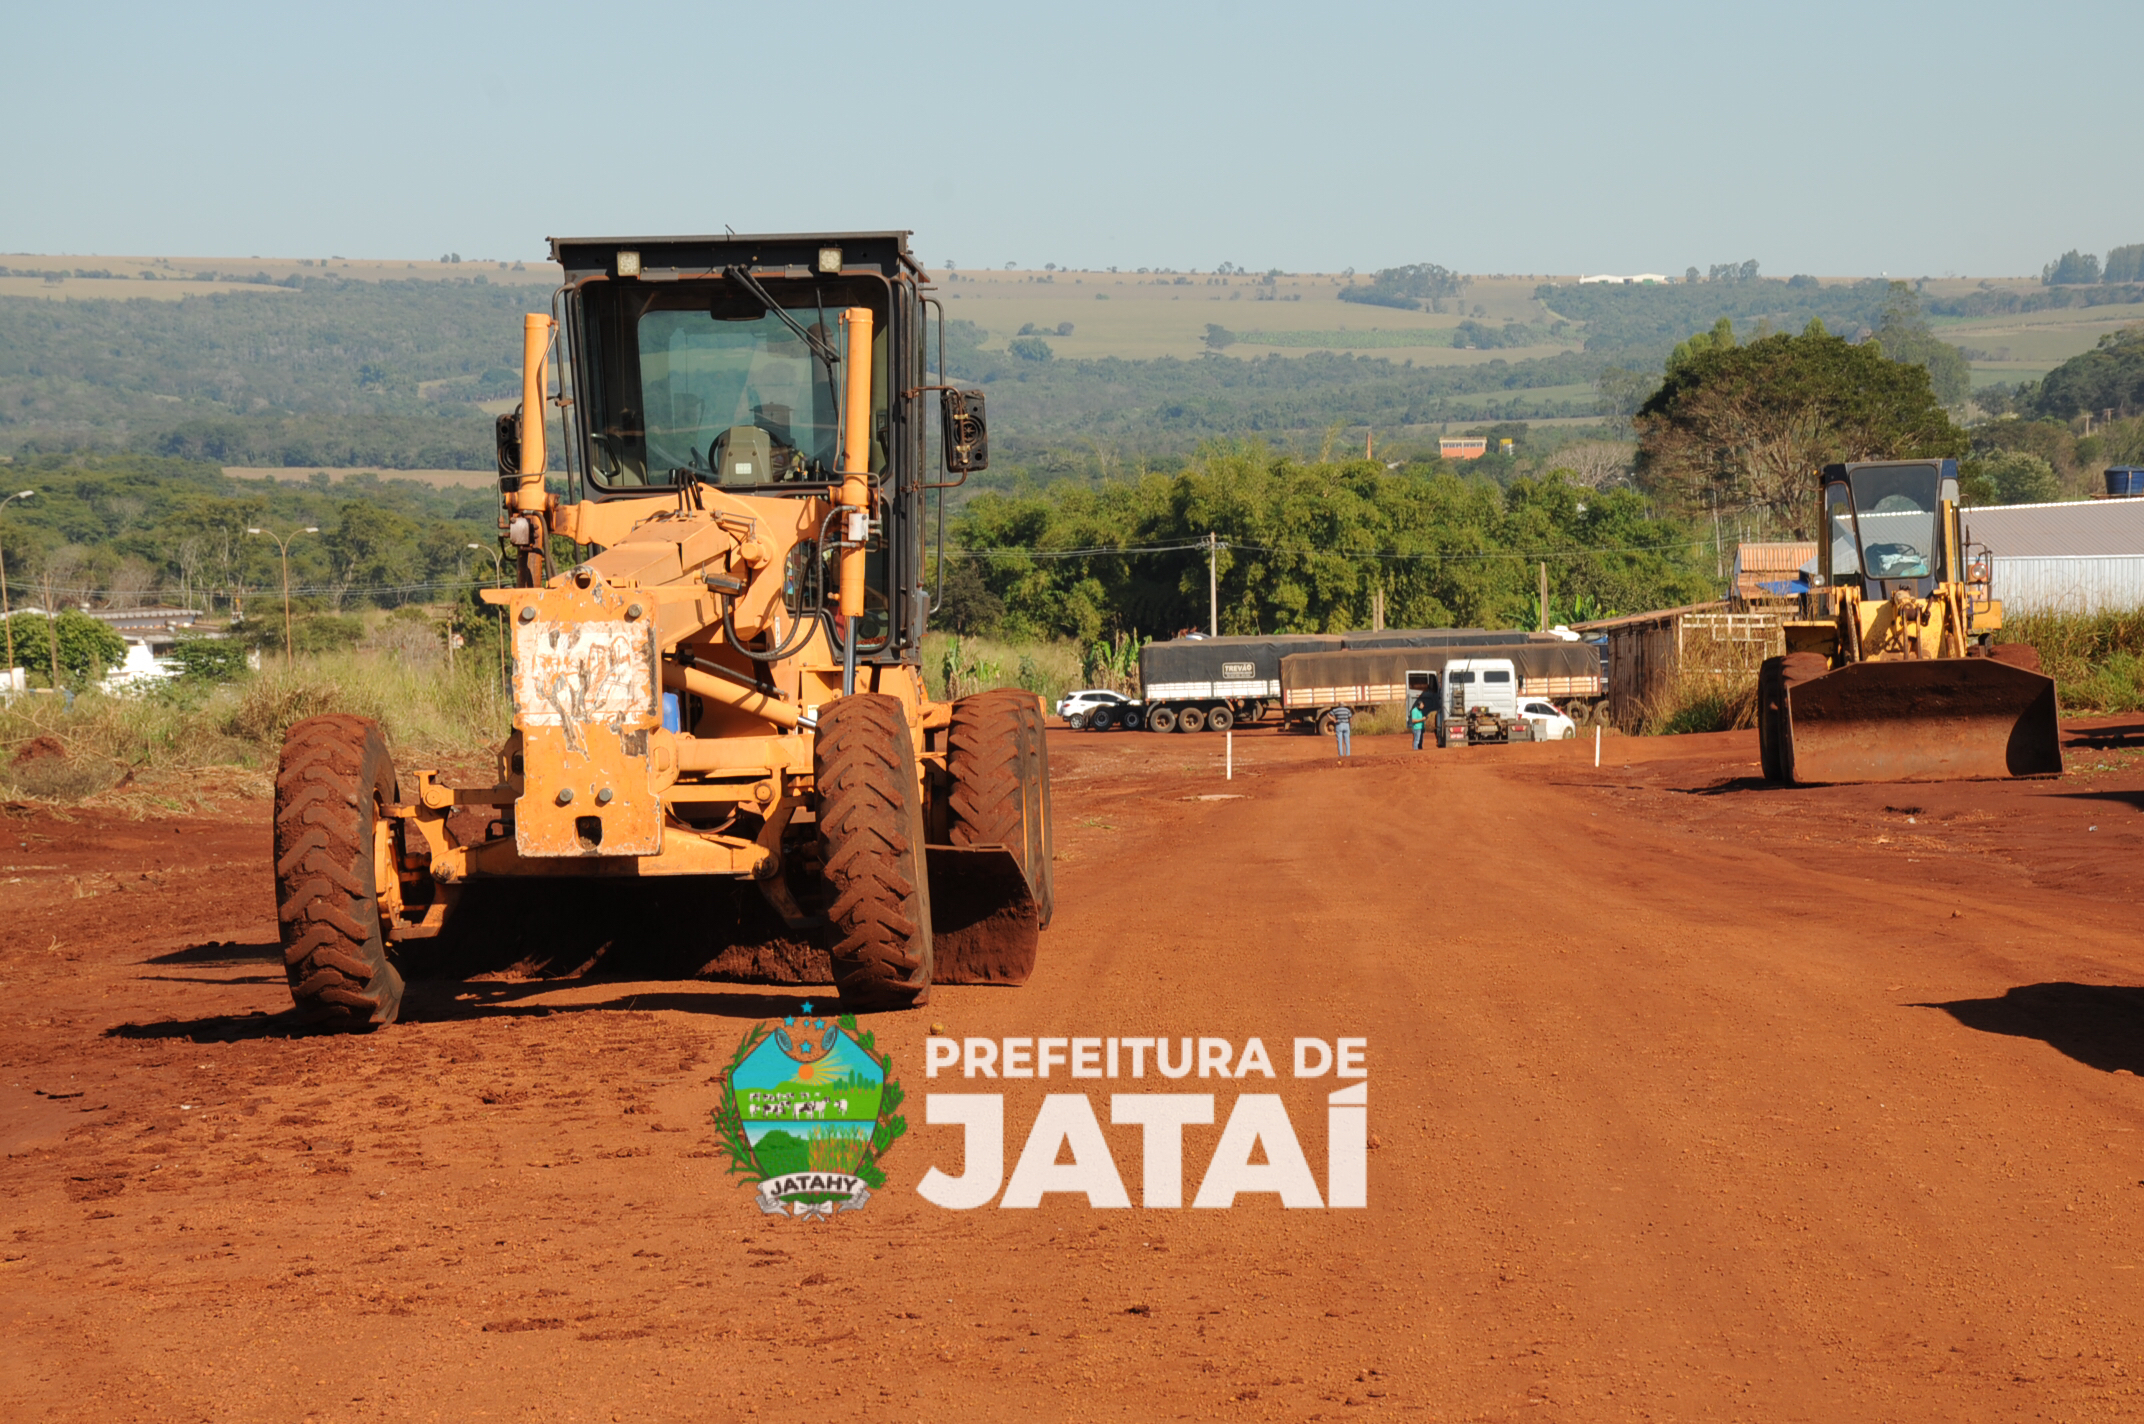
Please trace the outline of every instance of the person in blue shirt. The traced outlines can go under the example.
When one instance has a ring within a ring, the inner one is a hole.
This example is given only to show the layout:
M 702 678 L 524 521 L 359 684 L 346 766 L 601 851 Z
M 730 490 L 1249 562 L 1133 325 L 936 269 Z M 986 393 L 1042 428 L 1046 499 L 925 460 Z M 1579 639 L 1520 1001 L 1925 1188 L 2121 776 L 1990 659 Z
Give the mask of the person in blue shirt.
M 1426 689 L 1408 706 L 1407 723 L 1413 735 L 1413 747 L 1416 752 L 1423 749 L 1425 734 L 1432 714 L 1430 710 L 1430 692 Z
M 1351 730 L 1352 708 L 1344 704 L 1335 709 L 1333 714 L 1338 758 L 1351 758 Z

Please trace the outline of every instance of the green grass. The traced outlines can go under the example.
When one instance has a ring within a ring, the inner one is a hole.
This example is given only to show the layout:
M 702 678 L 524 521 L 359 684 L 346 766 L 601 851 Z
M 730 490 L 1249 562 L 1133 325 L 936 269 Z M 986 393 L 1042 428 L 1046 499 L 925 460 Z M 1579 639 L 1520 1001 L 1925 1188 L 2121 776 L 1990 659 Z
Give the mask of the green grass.
M 1002 687 L 1023 687 L 1042 696 L 1046 706 L 1052 708 L 1065 693 L 1088 685 L 1083 679 L 1083 659 L 1078 644 L 1070 640 L 1006 640 L 990 637 L 927 633 L 923 648 L 923 670 L 927 687 L 933 699 L 946 700 L 951 692 L 961 695 Z M 948 669 L 948 654 L 957 652 L 957 667 Z
M 2056 680 L 2059 705 L 2066 714 L 2118 713 L 2144 711 L 2144 629 L 2144 608 L 2119 612 L 2009 615 L 1997 641 L 2030 644 L 2039 651 L 2044 671 Z

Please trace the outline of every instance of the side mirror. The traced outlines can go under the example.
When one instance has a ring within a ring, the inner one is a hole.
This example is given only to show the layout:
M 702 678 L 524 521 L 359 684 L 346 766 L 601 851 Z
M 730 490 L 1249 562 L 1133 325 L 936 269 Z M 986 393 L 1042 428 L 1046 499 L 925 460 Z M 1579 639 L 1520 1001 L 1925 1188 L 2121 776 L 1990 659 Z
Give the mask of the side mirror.
M 520 476 L 521 455 L 520 418 L 517 411 L 498 415 L 495 422 L 495 437 L 498 467 L 498 476 L 502 486 L 509 489 L 517 487 Z
M 941 391 L 942 441 L 945 468 L 948 473 L 963 475 L 988 469 L 987 430 L 984 409 L 984 393 L 979 390 L 946 389 Z

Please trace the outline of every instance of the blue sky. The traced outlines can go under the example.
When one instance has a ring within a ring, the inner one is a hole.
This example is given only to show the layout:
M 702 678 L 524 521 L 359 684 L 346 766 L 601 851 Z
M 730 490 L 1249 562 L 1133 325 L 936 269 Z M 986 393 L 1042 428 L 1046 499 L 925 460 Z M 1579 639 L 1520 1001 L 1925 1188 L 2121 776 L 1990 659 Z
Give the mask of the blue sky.
M 8 14 L 8 142 L 0 150 L 0 250 L 50 253 L 531 258 L 549 234 L 912 228 L 929 263 L 1326 270 L 1432 260 L 1470 272 L 1667 271 L 1756 256 L 1769 274 L 1994 275 L 2033 272 L 2062 250 L 2144 241 L 2131 62 L 2144 38 L 2144 4 L 2087 0 L 2052 11 L 1983 3 L 1231 5 L 928 6 L 609 3 L 269 5 L 204 2 L 178 8 L 127 3 L 25 6 Z

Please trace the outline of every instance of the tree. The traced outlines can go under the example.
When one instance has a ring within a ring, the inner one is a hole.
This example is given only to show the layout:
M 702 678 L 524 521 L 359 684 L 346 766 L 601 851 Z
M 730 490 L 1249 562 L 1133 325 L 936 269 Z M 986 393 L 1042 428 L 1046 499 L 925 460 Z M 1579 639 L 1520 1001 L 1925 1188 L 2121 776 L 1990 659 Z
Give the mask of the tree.
M 2111 284 L 2122 284 L 2144 282 L 2144 244 L 2134 244 L 2114 248 L 2107 254 L 2103 277 L 2104 282 Z
M 1936 398 L 1946 406 L 1961 406 L 1970 395 L 1970 365 L 1962 351 L 1934 337 L 1922 313 L 1918 294 L 1905 282 L 1891 282 L 1891 292 L 1873 336 L 1891 360 L 1919 365 L 1927 369 Z
M 1345 286 L 1337 294 L 1340 300 L 1411 310 L 1420 310 L 1425 303 L 1459 295 L 1466 285 L 1466 278 L 1435 263 L 1421 263 L 1379 270 L 1367 287 Z
M 1960 463 L 1961 485 L 1966 504 L 2017 504 L 2054 502 L 2062 497 L 2061 481 L 2050 463 L 2039 456 L 2025 451 L 2004 451 L 1985 458 L 1973 458 Z
M 1217 351 L 1235 343 L 1237 339 L 1233 333 L 1218 324 L 1208 323 L 1203 342 L 1209 349 Z
M 2072 358 L 2044 377 L 2029 400 L 2032 410 L 2044 417 L 2067 421 L 2083 413 L 2097 415 L 2112 408 L 2120 417 L 2144 411 L 2144 325 L 2104 334 L 2094 349 Z
M 1669 377 L 1698 357 L 1708 352 L 1731 350 L 1738 345 L 1731 318 L 1723 316 L 1718 319 L 1711 331 L 1697 333 L 1677 344 L 1667 359 L 1665 369 Z
M 81 688 L 126 657 L 126 642 L 104 622 L 69 608 L 53 619 L 34 614 L 15 614 L 10 620 L 18 648 L 33 648 L 43 643 L 49 650 L 53 684 Z
M 1053 358 L 1054 352 L 1047 342 L 1039 337 L 1030 336 L 1016 338 L 1008 344 L 1008 353 L 1021 360 L 1037 362 L 1049 361 Z
M 1759 506 L 1803 538 L 1811 526 L 1817 473 L 1824 464 L 1840 461 L 1964 455 L 1970 441 L 1950 421 L 1934 394 L 1925 368 L 1889 361 L 1878 344 L 1850 344 L 1814 323 L 1801 335 L 1776 334 L 1738 347 L 1711 345 L 1676 368 L 1638 414 L 1640 486 L 1677 512 L 1695 517 L 1717 503 Z
M 2100 263 L 2096 256 L 2072 249 L 2043 269 L 2043 283 L 2049 286 L 2095 284 L 2101 281 Z
M 943 603 L 932 611 L 931 624 L 964 634 L 994 630 L 1004 614 L 1004 602 L 990 591 L 977 567 L 979 560 L 973 557 L 956 557 L 949 560 L 945 571 Z

